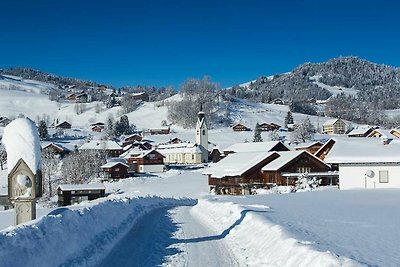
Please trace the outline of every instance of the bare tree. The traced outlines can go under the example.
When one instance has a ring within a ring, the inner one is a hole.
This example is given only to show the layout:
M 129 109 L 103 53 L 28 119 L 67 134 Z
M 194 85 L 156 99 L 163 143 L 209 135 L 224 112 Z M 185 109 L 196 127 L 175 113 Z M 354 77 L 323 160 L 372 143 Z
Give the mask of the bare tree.
M 7 161 L 7 154 L 5 148 L 3 144 L 0 144 L 0 166 L 1 170 L 4 170 L 4 167 Z
M 53 193 L 53 185 L 56 172 L 57 173 L 60 161 L 59 157 L 58 156 L 54 151 L 50 150 L 46 149 L 48 150 L 43 150 L 41 155 L 42 159 L 42 163 L 43 183 L 43 192 L 49 196 L 50 197 L 52 197 Z

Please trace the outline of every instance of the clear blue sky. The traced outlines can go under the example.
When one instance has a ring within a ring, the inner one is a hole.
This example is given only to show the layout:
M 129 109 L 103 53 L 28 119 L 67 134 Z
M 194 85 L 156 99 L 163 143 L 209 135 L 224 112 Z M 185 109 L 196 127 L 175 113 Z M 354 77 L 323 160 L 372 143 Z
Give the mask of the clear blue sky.
M 139 84 L 162 86 L 172 85 L 177 88 L 188 77 L 200 78 L 206 74 L 224 87 L 252 80 L 261 75 L 268 75 L 289 71 L 303 62 L 319 62 L 342 55 L 355 55 L 379 63 L 400 67 L 400 1 L 381 0 L 377 1 L 362 0 L 354 1 L 346 0 L 312 1 L 304 0 L 282 1 L 252 0 L 240 1 L 232 0 L 228 1 L 208 0 L 195 1 L 185 0 L 143 0 L 139 1 L 105 0 L 3 0 L 1 4 L 0 26 L 0 67 L 26 66 L 64 76 L 93 80 L 118 86 Z

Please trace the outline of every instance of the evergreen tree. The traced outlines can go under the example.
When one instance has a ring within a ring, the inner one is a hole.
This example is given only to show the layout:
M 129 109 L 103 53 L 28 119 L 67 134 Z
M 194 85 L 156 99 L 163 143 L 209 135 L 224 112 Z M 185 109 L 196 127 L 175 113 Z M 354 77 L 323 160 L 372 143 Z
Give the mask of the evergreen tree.
M 44 120 L 40 120 L 39 123 L 38 127 L 39 137 L 42 139 L 46 139 L 48 135 L 47 126 L 45 121 Z
M 294 122 L 293 118 L 292 113 L 291 111 L 288 111 L 286 116 L 285 119 L 285 126 L 287 129 L 288 124 L 293 124 Z
M 260 126 L 258 122 L 255 127 L 254 133 L 254 137 L 253 142 L 262 142 L 263 140 L 261 136 L 261 133 L 262 131 Z

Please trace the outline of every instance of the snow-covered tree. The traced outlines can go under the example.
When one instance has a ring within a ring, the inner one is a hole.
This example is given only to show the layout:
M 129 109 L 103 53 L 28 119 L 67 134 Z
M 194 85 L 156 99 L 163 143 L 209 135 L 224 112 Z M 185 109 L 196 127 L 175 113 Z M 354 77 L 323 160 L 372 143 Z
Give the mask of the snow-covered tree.
M 280 136 L 279 135 L 278 130 L 274 130 L 270 132 L 269 133 L 269 140 L 272 141 L 278 141 L 280 140 Z
M 1 142 L 0 144 L 0 166 L 1 170 L 4 170 L 4 167 L 7 161 L 7 155 L 6 150 L 3 144 Z
M 256 123 L 256 125 L 254 131 L 254 135 L 253 142 L 262 142 L 263 140 L 261 136 L 262 129 L 261 128 L 259 124 L 260 123 Z
M 45 121 L 44 120 L 40 120 L 38 126 L 39 137 L 43 140 L 47 139 L 48 135 L 47 125 Z
M 301 122 L 301 123 L 297 125 L 292 133 L 291 137 L 291 141 L 294 143 L 298 143 L 305 142 L 308 140 L 312 140 L 314 136 L 315 130 L 315 129 L 311 122 L 309 118 L 308 117 L 302 121 Z
M 114 134 L 114 119 L 112 115 L 113 114 L 109 114 L 109 115 L 106 122 L 105 128 L 105 132 L 108 138 L 111 138 Z
M 125 94 L 122 98 L 121 102 L 121 106 L 123 110 L 124 113 L 129 113 L 137 109 L 138 106 L 137 101 L 138 100 L 135 100 L 133 96 L 129 94 Z

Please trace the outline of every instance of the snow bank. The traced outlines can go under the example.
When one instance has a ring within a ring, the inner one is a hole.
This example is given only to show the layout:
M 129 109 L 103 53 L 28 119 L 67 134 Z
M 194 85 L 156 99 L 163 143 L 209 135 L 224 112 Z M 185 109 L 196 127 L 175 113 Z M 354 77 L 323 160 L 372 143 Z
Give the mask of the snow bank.
M 318 251 L 311 246 L 310 242 L 297 240 L 289 236 L 284 228 L 269 221 L 260 214 L 272 211 L 266 205 L 250 205 L 242 206 L 228 202 L 218 202 L 211 200 L 201 199 L 198 204 L 192 210 L 193 214 L 206 223 L 214 226 L 216 232 L 222 233 L 222 234 L 242 266 L 361 266 L 358 263 L 347 258 L 338 256 L 328 251 L 324 252 Z
M 7 152 L 7 163 L 8 173 L 10 173 L 21 157 L 25 161 L 34 174 L 41 169 L 41 151 L 40 140 L 36 126 L 32 120 L 25 118 L 18 118 L 13 121 L 5 127 L 3 136 L 2 141 L 3 142 Z
M 60 208 L 43 217 L 28 224 L 0 231 L 0 266 L 94 266 L 99 264 L 116 243 L 128 232 L 141 216 L 154 209 L 164 207 L 182 205 L 195 205 L 195 200 L 152 197 L 139 198 L 115 196 L 91 202 L 98 205 L 84 206 L 78 206 L 78 209 L 74 210 L 75 206 L 71 208 Z

